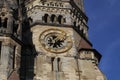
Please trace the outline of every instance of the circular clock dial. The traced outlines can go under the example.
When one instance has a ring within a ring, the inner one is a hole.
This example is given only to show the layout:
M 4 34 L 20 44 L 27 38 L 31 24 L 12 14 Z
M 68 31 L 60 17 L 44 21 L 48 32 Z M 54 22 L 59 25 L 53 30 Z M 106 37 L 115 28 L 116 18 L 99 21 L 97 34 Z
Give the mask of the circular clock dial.
M 70 49 L 72 45 L 72 42 L 70 37 L 68 36 L 67 35 L 64 31 L 57 29 L 51 29 L 44 31 L 40 36 L 40 41 L 42 45 L 46 50 L 51 52 L 58 53 L 64 52 Z
M 59 48 L 63 48 L 65 45 L 65 41 L 64 37 L 62 38 L 58 37 L 62 34 L 54 33 L 56 34 L 50 34 L 47 36 L 46 36 L 45 40 L 47 45 L 52 48 L 57 48 L 55 49 Z

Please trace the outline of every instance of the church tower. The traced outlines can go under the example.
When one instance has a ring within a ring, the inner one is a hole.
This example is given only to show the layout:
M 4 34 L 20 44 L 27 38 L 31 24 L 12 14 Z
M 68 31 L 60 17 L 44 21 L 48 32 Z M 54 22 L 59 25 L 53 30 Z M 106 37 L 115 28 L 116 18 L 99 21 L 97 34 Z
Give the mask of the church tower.
M 102 73 L 98 67 L 98 64 L 101 58 L 101 57 L 100 53 L 96 50 L 92 48 L 92 44 L 90 42 L 88 38 L 88 29 L 87 23 L 88 19 L 84 11 L 83 0 L 1 0 L 0 3 L 0 75 L 0 80 L 106 80 L 103 73 Z
M 101 56 L 98 51 L 92 48 L 92 45 L 88 39 L 88 28 L 87 23 L 88 19 L 84 12 L 83 1 L 84 0 L 26 0 L 25 3 L 24 8 L 26 8 L 24 17 L 25 17 L 23 32 L 23 41 L 26 46 L 25 47 L 22 54 L 24 57 L 21 64 L 23 66 L 21 72 L 22 73 L 21 78 L 23 80 L 105 80 L 105 78 L 103 74 L 98 67 L 98 64 L 100 60 Z
M 17 1 L 18 0 L 1 0 L 0 3 L 0 80 L 18 80 L 19 78 L 19 70 L 20 66 L 21 52 L 21 29 L 22 31 L 20 19 L 19 17 L 20 17 L 18 12 L 19 12 Z

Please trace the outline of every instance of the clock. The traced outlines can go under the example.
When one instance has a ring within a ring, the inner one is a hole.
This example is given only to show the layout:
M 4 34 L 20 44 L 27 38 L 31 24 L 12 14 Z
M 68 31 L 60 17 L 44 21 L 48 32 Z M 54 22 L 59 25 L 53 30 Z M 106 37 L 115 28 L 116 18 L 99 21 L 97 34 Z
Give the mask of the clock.
M 72 47 L 72 41 L 70 37 L 71 36 L 66 35 L 68 34 L 62 30 L 58 29 L 47 29 L 49 30 L 44 30 L 46 31 L 42 32 L 39 38 L 39 40 L 41 44 L 44 48 L 45 50 L 55 53 L 60 53 L 64 52 L 68 50 Z

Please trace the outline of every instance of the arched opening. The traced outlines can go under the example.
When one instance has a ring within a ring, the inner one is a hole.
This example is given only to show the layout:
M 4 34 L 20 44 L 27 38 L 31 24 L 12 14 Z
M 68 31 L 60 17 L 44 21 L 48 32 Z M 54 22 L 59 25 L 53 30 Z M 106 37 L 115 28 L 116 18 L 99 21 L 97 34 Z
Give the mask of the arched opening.
M 47 23 L 48 23 L 48 21 L 49 15 L 47 14 L 45 14 L 43 18 L 44 18 L 44 22 Z
M 56 21 L 56 19 L 55 21 L 56 17 L 53 13 L 53 15 L 51 15 L 51 21 L 52 23 Z
M 60 15 L 59 14 L 58 19 L 59 24 L 62 24 L 63 22 L 63 17 L 64 16 Z
M 5 18 L 3 23 L 3 27 L 6 28 L 7 28 L 7 24 L 8 18 Z

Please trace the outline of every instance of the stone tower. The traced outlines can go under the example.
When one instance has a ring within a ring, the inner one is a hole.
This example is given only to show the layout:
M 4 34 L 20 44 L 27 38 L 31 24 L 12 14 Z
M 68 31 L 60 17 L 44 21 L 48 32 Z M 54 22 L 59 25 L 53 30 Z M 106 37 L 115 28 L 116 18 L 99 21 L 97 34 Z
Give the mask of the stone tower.
M 22 28 L 21 27 L 21 23 L 19 19 L 21 19 L 18 17 L 20 17 L 18 13 L 19 12 L 18 5 L 16 0 L 1 0 L 0 3 L 0 52 L 1 50 L 0 55 L 0 80 L 15 80 L 19 79 L 19 72 L 18 72 L 20 67 L 21 51 L 21 32 Z
M 0 51 L 1 49 L 0 58 L 0 80 L 105 80 L 104 74 L 102 73 L 98 67 L 98 63 L 99 63 L 101 57 L 100 53 L 96 50 L 92 48 L 92 45 L 88 39 L 88 28 L 87 23 L 88 19 L 84 12 L 83 1 L 84 0 L 1 0 L 0 3 Z
M 105 80 L 103 73 L 99 70 L 98 66 L 101 56 L 96 50 L 92 48 L 92 45 L 88 39 L 88 28 L 87 23 L 88 19 L 84 12 L 83 1 L 84 0 L 27 0 L 23 3 L 25 3 L 24 7 L 25 11 L 24 17 L 25 17 L 23 32 L 23 41 L 25 45 L 24 49 L 23 50 L 23 57 L 21 65 L 23 65 L 23 67 L 21 67 L 21 79 L 24 80 L 75 80 Z

